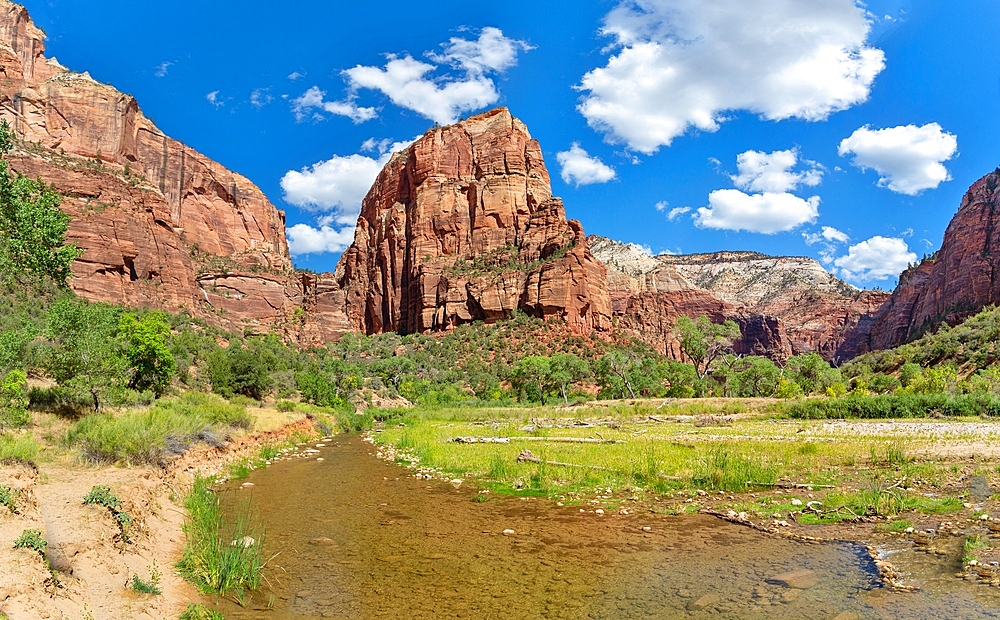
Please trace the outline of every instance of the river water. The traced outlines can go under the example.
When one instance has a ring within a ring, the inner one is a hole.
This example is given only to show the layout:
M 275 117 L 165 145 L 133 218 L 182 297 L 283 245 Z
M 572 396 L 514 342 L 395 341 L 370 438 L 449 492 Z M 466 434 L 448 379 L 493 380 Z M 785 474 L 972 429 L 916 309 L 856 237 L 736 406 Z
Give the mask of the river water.
M 287 459 L 250 474 L 252 486 L 238 491 L 240 480 L 225 491 L 228 501 L 251 495 L 267 529 L 265 552 L 271 559 L 266 572 L 268 582 L 245 608 L 224 600 L 219 607 L 227 619 L 392 618 L 737 618 L 741 619 L 1000 618 L 1000 607 L 980 592 L 994 589 L 963 583 L 950 576 L 957 568 L 935 558 L 916 569 L 931 587 L 915 593 L 895 593 L 879 585 L 875 568 L 862 546 L 853 544 L 804 544 L 769 536 L 707 516 L 600 515 L 575 507 L 559 507 L 545 499 L 496 498 L 484 503 L 473 502 L 477 487 L 417 479 L 409 471 L 374 457 L 375 448 L 356 436 L 339 436 L 305 458 Z M 807 576 L 792 588 L 773 578 L 791 571 Z

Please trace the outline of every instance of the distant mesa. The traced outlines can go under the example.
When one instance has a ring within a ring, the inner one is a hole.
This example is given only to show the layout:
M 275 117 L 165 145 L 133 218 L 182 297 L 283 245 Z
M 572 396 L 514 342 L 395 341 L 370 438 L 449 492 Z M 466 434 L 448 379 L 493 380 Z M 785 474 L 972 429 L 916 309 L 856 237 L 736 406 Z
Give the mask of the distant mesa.
M 956 321 L 1000 300 L 997 172 L 974 184 L 949 228 L 940 254 L 905 272 L 894 294 L 858 290 L 832 276 L 813 259 L 738 252 L 653 257 L 635 246 L 585 234 L 580 223 L 567 219 L 562 201 L 554 196 L 539 144 L 506 108 L 498 108 L 447 127 L 436 127 L 390 159 L 364 200 L 353 245 L 344 253 L 334 274 L 295 273 L 287 247 L 284 216 L 251 181 L 162 133 L 142 112 L 134 98 L 44 56 L 44 36 L 21 6 L 0 0 L 0 115 L 9 121 L 20 143 L 9 160 L 16 171 L 51 182 L 65 197 L 61 208 L 71 216 L 69 240 L 85 250 L 73 267 L 72 288 L 87 299 L 184 312 L 229 329 L 276 333 L 304 345 L 324 344 L 350 331 L 411 333 L 446 330 L 474 321 L 495 322 L 517 313 L 566 322 L 575 333 L 609 337 L 620 332 L 640 337 L 670 356 L 680 355 L 672 329 L 678 316 L 736 320 L 742 331 L 736 352 L 776 358 L 814 351 L 831 360 L 845 360 L 861 352 L 897 345 L 944 321 Z

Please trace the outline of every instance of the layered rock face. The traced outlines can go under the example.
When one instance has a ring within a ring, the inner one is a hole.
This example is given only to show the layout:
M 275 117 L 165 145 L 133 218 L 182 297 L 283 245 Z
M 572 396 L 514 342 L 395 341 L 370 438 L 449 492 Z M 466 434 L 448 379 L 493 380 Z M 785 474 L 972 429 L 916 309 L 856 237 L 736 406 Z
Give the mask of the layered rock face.
M 829 360 L 853 358 L 858 343 L 855 335 L 859 324 L 867 324 L 889 294 L 878 291 L 860 291 L 829 274 L 815 260 L 801 257 L 774 257 L 748 252 L 721 252 L 712 254 L 651 256 L 639 247 L 592 235 L 589 240 L 595 256 L 608 267 L 608 284 L 615 316 L 622 326 L 668 354 L 679 355 L 678 343 L 671 331 L 678 316 L 707 316 L 716 321 L 732 319 L 741 326 L 742 338 L 733 345 L 737 353 L 763 355 L 778 359 L 814 351 Z
M 346 311 L 350 326 L 366 333 L 393 331 L 408 333 L 445 329 L 476 320 L 494 322 L 518 310 L 536 317 L 564 319 L 578 333 L 609 329 L 611 312 L 604 266 L 591 255 L 581 224 L 567 220 L 561 200 L 552 196 L 550 181 L 538 143 L 532 139 L 526 127 L 503 107 L 443 128 L 435 128 L 389 161 L 363 202 L 353 245 L 344 254 L 334 275 L 346 296 Z
M 891 348 L 912 340 L 942 323 L 955 324 L 980 311 L 986 306 L 1000 303 L 1000 168 L 976 182 L 965 195 L 958 211 L 946 229 L 941 249 L 934 256 L 903 272 L 898 286 L 876 316 L 869 329 L 859 332 L 855 337 L 860 341 L 859 352 Z
M 252 182 L 167 136 L 143 115 L 135 99 L 84 74 L 74 73 L 44 55 L 44 34 L 33 25 L 24 7 L 0 0 L 0 115 L 10 123 L 19 145 L 9 159 L 14 170 L 53 184 L 64 197 L 61 208 L 72 217 L 67 239 L 85 251 L 73 267 L 72 287 L 86 299 L 182 311 L 231 328 L 287 331 L 313 341 L 336 336 L 337 329 L 296 317 L 296 307 L 329 304 L 314 282 L 295 276 L 286 244 L 284 217 Z

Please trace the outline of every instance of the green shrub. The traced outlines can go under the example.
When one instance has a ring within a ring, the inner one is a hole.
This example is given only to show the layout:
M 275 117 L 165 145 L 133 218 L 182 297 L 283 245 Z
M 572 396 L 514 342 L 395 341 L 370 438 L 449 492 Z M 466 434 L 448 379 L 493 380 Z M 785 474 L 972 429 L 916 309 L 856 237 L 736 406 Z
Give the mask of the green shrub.
M 290 412 L 295 411 L 296 403 L 292 401 L 286 400 L 281 400 L 276 403 L 276 409 L 280 412 Z
M 88 398 L 71 389 L 63 387 L 40 388 L 34 387 L 29 390 L 28 396 L 29 400 L 29 406 L 31 410 L 47 412 L 66 417 L 79 417 L 93 409 L 92 401 Z
M 15 369 L 7 373 L 0 382 L 0 428 L 21 427 L 30 423 L 30 417 L 28 413 L 28 401 L 26 376 L 23 370 Z
M 918 394 L 904 392 L 890 395 L 867 395 L 853 394 L 844 398 L 824 400 L 820 399 L 810 399 L 793 404 L 788 411 L 789 417 L 812 419 L 856 418 L 869 419 L 913 418 L 939 415 L 954 417 L 987 416 L 991 417 L 1000 416 L 1000 399 L 981 393 L 952 396 L 944 394 Z
M 26 549 L 34 551 L 44 558 L 46 549 L 48 544 L 39 530 L 31 529 L 23 531 L 19 538 L 14 541 L 14 549 Z
M 19 511 L 17 507 L 17 499 L 19 495 L 19 491 L 5 485 L 0 485 L 0 505 L 4 506 L 13 514 L 19 514 Z
M 126 512 L 121 509 L 121 500 L 111 491 L 110 487 L 103 485 L 95 485 L 91 490 L 83 499 L 84 505 L 95 505 L 103 507 L 107 509 L 118 526 L 121 534 L 122 540 L 127 543 L 131 542 L 133 531 L 132 533 L 133 518 Z

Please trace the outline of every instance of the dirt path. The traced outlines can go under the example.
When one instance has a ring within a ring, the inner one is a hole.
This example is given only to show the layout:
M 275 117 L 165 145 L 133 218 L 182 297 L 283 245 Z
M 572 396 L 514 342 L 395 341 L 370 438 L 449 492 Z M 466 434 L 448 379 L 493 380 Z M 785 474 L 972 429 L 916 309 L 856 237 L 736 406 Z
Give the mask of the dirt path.
M 279 429 L 238 438 L 223 448 L 198 448 L 175 460 L 167 469 L 141 468 L 42 466 L 40 473 L 26 466 L 0 468 L 0 483 L 20 491 L 19 515 L 0 506 L 0 612 L 12 620 L 71 619 L 94 620 L 157 620 L 177 617 L 189 601 L 197 600 L 197 592 L 176 573 L 174 566 L 182 551 L 185 513 L 180 505 L 186 489 L 195 474 L 211 475 L 221 472 L 227 463 L 251 456 L 262 445 L 281 441 L 296 433 L 311 433 L 314 425 L 306 419 Z M 117 524 L 105 508 L 83 505 L 83 498 L 94 485 L 107 485 L 123 501 L 123 509 L 135 519 L 133 543 L 124 544 Z M 40 529 L 48 542 L 47 559 L 56 572 L 50 575 L 41 556 L 31 551 L 13 549 L 12 543 L 25 529 Z M 162 595 L 137 594 L 128 589 L 133 574 L 148 582 L 154 568 L 160 572 Z

